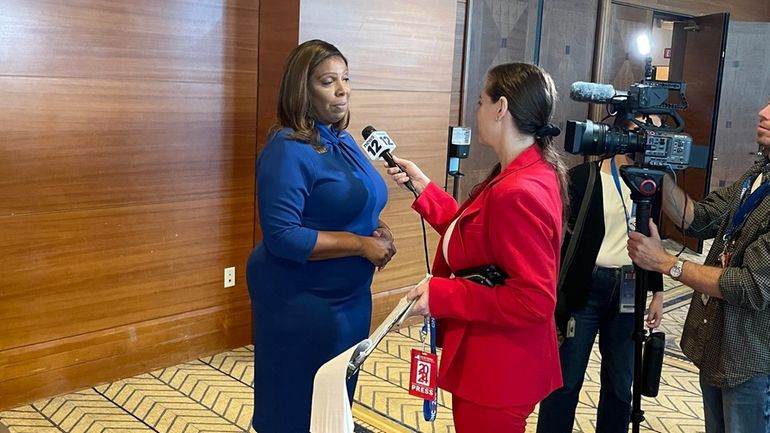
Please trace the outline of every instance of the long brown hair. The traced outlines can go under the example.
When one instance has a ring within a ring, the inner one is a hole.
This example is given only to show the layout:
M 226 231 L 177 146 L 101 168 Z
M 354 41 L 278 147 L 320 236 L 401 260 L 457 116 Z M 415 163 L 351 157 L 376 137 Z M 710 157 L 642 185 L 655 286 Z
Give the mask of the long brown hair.
M 316 116 L 312 108 L 312 100 L 310 90 L 310 80 L 315 69 L 326 60 L 333 57 L 339 57 L 348 65 L 346 57 L 333 45 L 323 40 L 315 39 L 304 42 L 293 49 L 289 55 L 283 73 L 279 90 L 277 109 L 277 121 L 268 134 L 268 138 L 283 128 L 288 128 L 293 130 L 288 137 L 309 143 L 318 149 L 320 145 L 319 133 L 315 126 Z M 346 129 L 349 123 L 350 111 L 344 118 L 332 125 L 337 131 Z
M 522 133 L 535 136 L 536 142 L 542 153 L 545 160 L 553 167 L 557 174 L 560 186 L 560 194 L 564 210 L 563 217 L 567 215 L 569 202 L 568 197 L 568 181 L 567 168 L 555 147 L 552 135 L 554 131 L 548 127 L 553 117 L 557 98 L 557 93 L 555 83 L 549 74 L 539 66 L 523 63 L 509 63 L 496 66 L 487 73 L 487 82 L 485 91 L 492 101 L 496 102 L 503 96 L 508 100 L 508 110 L 511 114 L 516 127 Z M 499 162 L 490 174 L 485 183 L 495 177 L 501 170 Z M 547 133 L 543 133 L 544 128 Z

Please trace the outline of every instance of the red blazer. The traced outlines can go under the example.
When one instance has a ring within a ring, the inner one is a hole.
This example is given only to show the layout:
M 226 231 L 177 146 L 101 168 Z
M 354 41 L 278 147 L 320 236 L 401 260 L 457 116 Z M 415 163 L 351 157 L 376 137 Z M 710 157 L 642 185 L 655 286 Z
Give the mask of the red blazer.
M 533 145 L 518 156 L 473 199 L 466 201 L 460 209 L 451 196 L 431 182 L 412 206 L 442 235 L 432 269 L 434 277 L 430 281 L 429 306 L 432 315 L 438 319 L 438 337 L 443 347 L 439 376 L 440 387 L 464 399 L 489 407 L 503 407 L 537 403 L 562 384 L 554 316 L 557 277 L 560 257 L 562 206 L 557 174 L 544 159 L 538 147 Z M 505 284 L 491 288 L 460 278 L 451 277 L 453 272 L 493 263 L 509 274 Z M 451 235 L 448 252 L 450 267 L 443 256 L 442 247 L 446 230 L 460 211 L 462 213 Z

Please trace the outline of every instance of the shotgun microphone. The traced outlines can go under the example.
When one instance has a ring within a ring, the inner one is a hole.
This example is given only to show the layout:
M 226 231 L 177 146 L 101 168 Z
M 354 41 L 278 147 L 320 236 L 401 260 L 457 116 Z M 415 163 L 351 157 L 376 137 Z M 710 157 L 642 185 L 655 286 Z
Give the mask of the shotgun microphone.
M 611 101 L 616 94 L 616 92 L 612 85 L 578 81 L 573 83 L 572 84 L 570 90 L 570 98 L 575 101 L 579 102 L 602 103 L 607 103 Z

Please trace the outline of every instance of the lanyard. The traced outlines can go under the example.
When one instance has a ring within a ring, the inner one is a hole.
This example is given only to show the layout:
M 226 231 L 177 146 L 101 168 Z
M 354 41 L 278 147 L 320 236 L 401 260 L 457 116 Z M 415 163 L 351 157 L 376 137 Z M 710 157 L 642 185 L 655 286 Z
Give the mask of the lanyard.
M 431 354 L 437 354 L 436 345 L 436 319 L 433 317 L 425 317 L 424 324 L 422 329 L 423 347 L 424 352 L 424 337 L 429 333 Z M 436 388 L 433 396 L 435 396 L 433 400 L 424 400 L 423 409 L 424 419 L 427 421 L 434 421 L 437 413 L 437 403 L 438 393 Z
M 618 173 L 618 170 L 613 156 L 610 163 L 611 167 L 611 171 L 615 185 L 619 195 L 623 208 L 628 232 L 633 231 L 630 225 L 630 218 L 635 217 L 636 207 L 635 203 L 632 204 L 632 209 L 630 217 L 629 216 L 624 195 L 623 195 Z
M 741 204 L 733 217 L 730 228 L 725 232 L 723 239 L 726 241 L 732 239 L 735 233 L 742 225 L 750 213 L 754 210 L 767 194 L 770 182 L 765 181 L 752 193 L 745 197 L 751 186 L 751 178 L 747 178 L 744 182 L 741 194 Z

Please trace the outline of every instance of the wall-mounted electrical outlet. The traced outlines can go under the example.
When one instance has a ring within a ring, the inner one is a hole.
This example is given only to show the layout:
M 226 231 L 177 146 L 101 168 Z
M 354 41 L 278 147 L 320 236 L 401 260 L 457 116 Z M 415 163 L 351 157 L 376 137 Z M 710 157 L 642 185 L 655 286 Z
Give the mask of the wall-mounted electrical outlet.
M 227 288 L 235 286 L 235 267 L 229 267 L 224 269 L 224 287 Z

